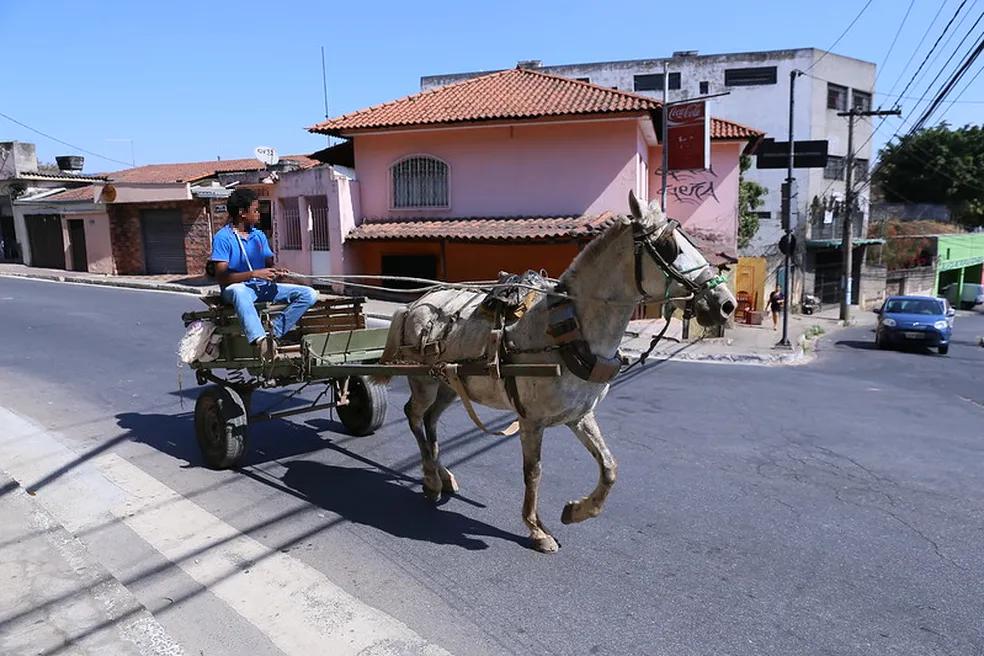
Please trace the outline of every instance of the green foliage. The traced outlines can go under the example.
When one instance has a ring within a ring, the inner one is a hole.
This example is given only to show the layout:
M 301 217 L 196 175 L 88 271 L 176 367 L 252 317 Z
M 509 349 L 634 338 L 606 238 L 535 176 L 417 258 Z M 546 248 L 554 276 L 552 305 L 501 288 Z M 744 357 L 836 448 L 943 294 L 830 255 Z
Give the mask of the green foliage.
M 891 202 L 941 203 L 948 206 L 956 219 L 967 226 L 984 226 L 984 129 L 979 125 L 970 125 L 954 130 L 944 123 L 938 126 L 924 129 L 889 143 L 880 151 L 880 163 L 873 180 L 882 190 L 886 199 Z
M 961 228 L 952 224 L 923 220 L 912 221 L 900 220 L 892 220 L 883 222 L 869 224 L 868 237 L 886 239 L 886 243 L 882 246 L 869 249 L 869 257 L 878 254 L 877 261 L 891 270 L 930 266 L 933 262 L 933 239 L 927 235 L 959 233 L 964 232 Z
M 744 174 L 751 165 L 750 157 L 743 155 L 740 160 L 739 197 L 739 208 L 738 243 L 739 249 L 747 246 L 758 230 L 759 226 L 759 220 L 754 211 L 764 204 L 764 196 L 768 193 L 767 189 L 755 182 L 744 179 Z

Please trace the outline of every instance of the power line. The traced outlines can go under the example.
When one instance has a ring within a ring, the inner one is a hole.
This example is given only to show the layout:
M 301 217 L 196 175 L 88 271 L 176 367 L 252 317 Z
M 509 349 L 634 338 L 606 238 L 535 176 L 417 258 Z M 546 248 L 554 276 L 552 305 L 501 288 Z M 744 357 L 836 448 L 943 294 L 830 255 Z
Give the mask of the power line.
M 932 54 L 966 3 L 968 0 L 962 0 L 953 15 L 943 29 L 911 78 L 904 88 L 900 95 L 905 95 L 906 91 L 911 87 L 917 76 Z
M 944 86 L 918 120 L 910 130 L 908 134 L 911 134 L 922 127 L 959 82 L 973 64 L 976 59 L 984 50 L 984 35 L 978 41 L 978 45 L 963 61 Z
M 822 55 L 808 67 L 804 72 L 808 71 L 815 67 L 833 49 L 850 30 L 863 14 L 870 5 L 873 0 L 868 0 L 851 22 L 831 45 L 828 49 L 824 51 Z
M 877 84 L 878 77 L 880 76 L 893 50 L 905 24 L 913 6 L 914 6 L 915 0 L 910 0 L 909 5 L 897 30 L 888 50 L 876 75 L 875 84 Z
M 968 17 L 972 16 L 973 7 L 977 4 L 977 0 L 973 0 L 965 12 L 961 15 L 959 20 L 949 32 L 941 45 L 932 56 L 924 70 L 916 79 L 914 84 L 918 86 L 936 63 L 938 58 L 945 52 L 951 41 L 957 34 Z M 940 75 L 956 54 L 968 36 L 972 33 L 974 27 L 973 25 L 964 36 L 960 43 L 950 51 L 950 56 L 947 61 L 940 69 Z M 933 86 L 931 82 L 928 86 Z
M 105 160 L 124 165 L 128 168 L 131 168 L 131 163 L 126 162 L 105 156 L 82 148 L 57 138 L 30 126 L 10 116 L 0 112 L 0 116 L 14 123 L 46 138 L 86 154 Z
M 964 44 L 968 37 L 970 37 L 979 23 L 984 19 L 984 12 L 981 12 L 977 19 L 953 50 L 948 58 L 928 85 L 920 98 L 914 103 L 911 115 L 915 114 L 916 107 L 928 97 L 937 82 L 950 65 L 953 60 Z
M 984 71 L 984 66 L 982 66 L 959 93 L 955 99 L 951 101 L 948 107 L 944 112 L 944 114 L 952 108 L 953 104 L 959 102 L 959 99 Z M 968 100 L 963 102 L 969 102 Z
M 927 27 L 906 63 L 903 67 L 889 91 L 889 97 L 904 76 L 906 71 L 919 51 L 923 43 L 945 7 L 946 3 L 944 0 L 941 4 L 934 17 Z

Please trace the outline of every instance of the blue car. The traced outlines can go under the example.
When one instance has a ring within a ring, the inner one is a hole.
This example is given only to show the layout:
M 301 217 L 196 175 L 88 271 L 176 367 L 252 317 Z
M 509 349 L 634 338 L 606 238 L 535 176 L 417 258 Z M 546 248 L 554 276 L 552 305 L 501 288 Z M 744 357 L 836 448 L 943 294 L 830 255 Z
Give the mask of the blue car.
M 925 296 L 892 296 L 887 299 L 881 308 L 874 310 L 879 316 L 876 329 L 875 342 L 879 348 L 887 348 L 891 346 L 905 343 L 930 347 L 936 347 L 940 355 L 945 355 L 948 351 L 952 330 L 951 322 L 954 312 L 943 299 Z

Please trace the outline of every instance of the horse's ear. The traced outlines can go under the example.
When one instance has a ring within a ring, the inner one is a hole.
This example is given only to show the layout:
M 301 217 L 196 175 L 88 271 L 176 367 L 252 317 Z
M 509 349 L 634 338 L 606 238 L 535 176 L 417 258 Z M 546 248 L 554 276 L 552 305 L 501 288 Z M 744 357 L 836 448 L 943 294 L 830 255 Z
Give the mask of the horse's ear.
M 635 195 L 634 190 L 630 189 L 629 194 L 629 205 L 630 211 L 633 217 L 638 220 L 641 220 L 643 216 L 643 212 L 640 205 L 638 200 Z

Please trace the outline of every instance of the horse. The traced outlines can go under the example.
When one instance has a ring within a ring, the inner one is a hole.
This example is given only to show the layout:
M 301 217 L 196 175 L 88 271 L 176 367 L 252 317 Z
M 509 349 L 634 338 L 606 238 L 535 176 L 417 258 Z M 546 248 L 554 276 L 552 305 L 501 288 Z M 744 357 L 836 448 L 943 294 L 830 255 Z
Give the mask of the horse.
M 576 256 L 552 289 L 546 287 L 524 314 L 505 329 L 503 360 L 513 364 L 561 364 L 561 376 L 500 378 L 489 376 L 467 376 L 454 380 L 423 376 L 409 376 L 411 394 L 404 410 L 421 455 L 424 495 L 433 502 L 460 489 L 455 476 L 440 462 L 437 429 L 438 419 L 460 394 L 470 414 L 483 429 L 471 410 L 471 402 L 498 409 L 517 412 L 522 451 L 525 491 L 521 514 L 535 551 L 553 553 L 560 546 L 539 517 L 537 497 L 541 474 L 541 447 L 544 428 L 566 424 L 597 462 L 600 480 L 586 497 L 566 503 L 560 520 L 567 525 L 599 515 L 616 478 L 617 464 L 605 442 L 594 413 L 619 369 L 618 347 L 635 307 L 642 299 L 663 302 L 665 316 L 691 302 L 696 321 L 705 328 L 726 323 L 737 304 L 722 275 L 715 271 L 675 221 L 667 219 L 656 203 L 642 205 L 630 191 L 630 216 L 618 216 Z M 482 360 L 489 356 L 491 332 L 496 329 L 496 318 L 479 309 L 485 293 L 460 288 L 428 292 L 393 316 L 380 363 L 438 364 Z

